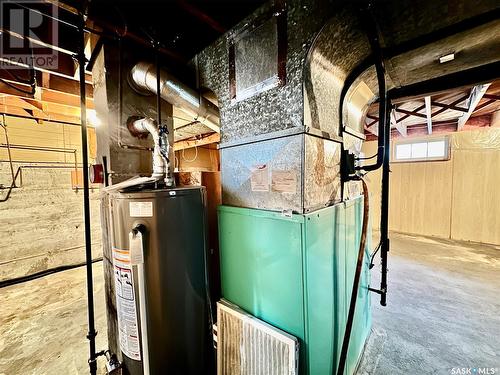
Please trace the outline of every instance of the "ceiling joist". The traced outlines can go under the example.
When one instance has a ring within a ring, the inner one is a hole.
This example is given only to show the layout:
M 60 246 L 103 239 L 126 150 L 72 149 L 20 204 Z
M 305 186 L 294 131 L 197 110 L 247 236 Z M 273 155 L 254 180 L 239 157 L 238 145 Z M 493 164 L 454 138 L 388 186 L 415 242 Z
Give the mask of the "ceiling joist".
M 186 140 L 175 142 L 174 147 L 174 151 L 177 151 L 189 148 L 197 147 L 209 144 L 214 143 L 220 142 L 220 134 L 216 133 L 213 133 L 209 135 L 199 139 L 191 140 Z
M 458 120 L 457 125 L 457 131 L 462 130 L 465 124 L 471 116 L 474 111 L 479 103 L 483 96 L 486 92 L 490 85 L 490 83 L 486 84 L 475 86 L 471 89 L 470 95 L 467 100 L 468 111 L 461 116 Z
M 398 111 L 396 107 L 395 108 L 395 109 L 391 111 L 390 116 L 390 121 L 392 126 L 396 128 L 401 135 L 401 136 L 406 137 L 407 135 L 407 125 L 401 121 L 398 122 Z
M 430 96 L 426 96 L 424 99 L 425 103 L 426 115 L 427 124 L 428 132 L 429 135 L 432 134 L 432 113 L 431 102 L 431 98 Z
M 468 129 L 479 128 L 490 126 L 491 114 L 496 111 L 500 112 L 500 81 L 495 81 L 491 84 L 481 84 L 468 89 L 464 88 L 431 94 L 419 97 L 413 97 L 409 100 L 392 103 L 395 107 L 391 114 L 392 135 L 397 137 L 431 134 Z M 369 139 L 373 139 L 374 133 L 372 126 L 378 127 L 378 103 L 374 103 L 369 109 L 365 119 L 365 133 Z M 405 127 L 400 126 L 405 123 Z

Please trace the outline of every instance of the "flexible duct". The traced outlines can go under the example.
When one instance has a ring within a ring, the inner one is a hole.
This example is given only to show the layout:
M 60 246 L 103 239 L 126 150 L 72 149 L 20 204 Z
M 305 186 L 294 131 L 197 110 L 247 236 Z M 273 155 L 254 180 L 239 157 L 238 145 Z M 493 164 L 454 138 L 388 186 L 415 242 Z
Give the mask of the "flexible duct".
M 184 112 L 191 117 L 193 121 L 197 121 L 205 125 L 215 131 L 219 132 L 219 108 L 202 96 L 195 90 L 180 82 L 174 77 L 164 70 L 160 70 L 160 94 L 161 98 Z M 157 80 L 156 65 L 145 62 L 139 62 L 131 69 L 131 84 L 137 91 L 157 94 Z
M 167 132 L 162 129 L 153 119 L 147 117 L 134 120 L 128 124 L 129 129 L 133 135 L 144 135 L 151 134 L 154 142 L 153 159 L 153 172 L 152 177 L 158 179 L 164 178 L 167 186 L 173 186 L 173 179 L 170 173 L 169 166 L 170 161 L 168 157 L 170 149 L 170 145 L 168 141 Z

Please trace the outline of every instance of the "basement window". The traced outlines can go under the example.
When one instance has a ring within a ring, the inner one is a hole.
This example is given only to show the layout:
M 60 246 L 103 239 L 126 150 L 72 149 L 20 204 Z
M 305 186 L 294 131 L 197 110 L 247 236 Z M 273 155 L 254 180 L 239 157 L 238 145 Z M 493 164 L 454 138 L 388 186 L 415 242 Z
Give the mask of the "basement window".
M 394 162 L 430 161 L 449 160 L 449 140 L 448 136 L 443 138 L 435 138 L 428 140 L 400 141 L 395 143 L 393 157 Z

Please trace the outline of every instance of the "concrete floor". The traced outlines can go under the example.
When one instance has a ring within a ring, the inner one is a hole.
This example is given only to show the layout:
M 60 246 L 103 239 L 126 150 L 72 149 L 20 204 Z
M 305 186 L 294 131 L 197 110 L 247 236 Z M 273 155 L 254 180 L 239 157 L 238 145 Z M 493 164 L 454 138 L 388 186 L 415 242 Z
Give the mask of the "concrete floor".
M 381 307 L 375 294 L 372 299 L 373 311 L 373 329 L 357 374 L 452 374 L 452 368 L 500 368 L 500 247 L 391 234 L 392 246 L 390 261 L 388 307 Z M 0 375 L 27 374 L 87 374 L 88 343 L 85 337 L 87 330 L 85 268 L 81 268 L 52 275 L 30 282 L 0 289 Z M 100 333 L 97 337 L 97 349 L 106 348 L 106 329 L 102 264 L 97 262 L 94 266 L 96 326 Z M 378 266 L 372 270 L 373 285 L 378 285 Z M 99 363 L 100 373 L 104 373 L 102 359 Z
M 88 368 L 87 311 L 86 280 L 85 268 L 81 267 L 47 276 L 36 280 L 0 289 L 0 375 L 37 374 L 63 375 L 76 374 L 88 374 Z M 96 341 L 98 351 L 107 347 L 103 273 L 102 261 L 94 264 L 94 280 L 96 319 L 96 328 L 99 332 Z M 98 373 L 105 374 L 104 363 L 100 360 Z
M 470 370 L 469 374 L 499 374 L 500 365 L 500 247 L 396 234 L 391 234 L 391 247 L 388 278 L 389 287 L 387 307 L 380 306 L 378 296 L 372 296 L 373 318 L 373 327 L 358 374 L 458 374 L 457 368 Z M 379 287 L 379 273 L 377 265 L 372 271 L 372 284 Z M 490 372 L 481 372 L 481 368 L 488 368 Z

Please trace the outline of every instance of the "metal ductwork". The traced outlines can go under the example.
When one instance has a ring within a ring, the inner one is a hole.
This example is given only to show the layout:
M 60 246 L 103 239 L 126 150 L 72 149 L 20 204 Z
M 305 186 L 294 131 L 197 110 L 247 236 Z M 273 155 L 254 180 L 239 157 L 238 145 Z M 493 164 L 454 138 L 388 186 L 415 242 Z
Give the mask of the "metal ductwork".
M 168 141 L 167 131 L 160 126 L 151 118 L 144 118 L 130 117 L 127 123 L 129 130 L 133 135 L 141 137 L 142 136 L 147 136 L 147 134 L 151 134 L 154 142 L 153 159 L 153 171 L 152 178 L 160 179 L 164 178 L 165 182 L 167 186 L 173 186 L 174 182 L 173 178 L 171 175 L 169 165 L 170 162 L 168 157 L 170 149 L 170 145 Z
M 179 81 L 165 70 L 160 70 L 160 94 L 161 98 L 191 116 L 193 121 L 197 121 L 205 125 L 215 131 L 220 133 L 219 122 L 219 108 L 202 96 L 195 90 Z M 147 62 L 139 62 L 131 69 L 131 84 L 137 91 L 142 92 L 157 94 L 157 70 L 155 65 Z

